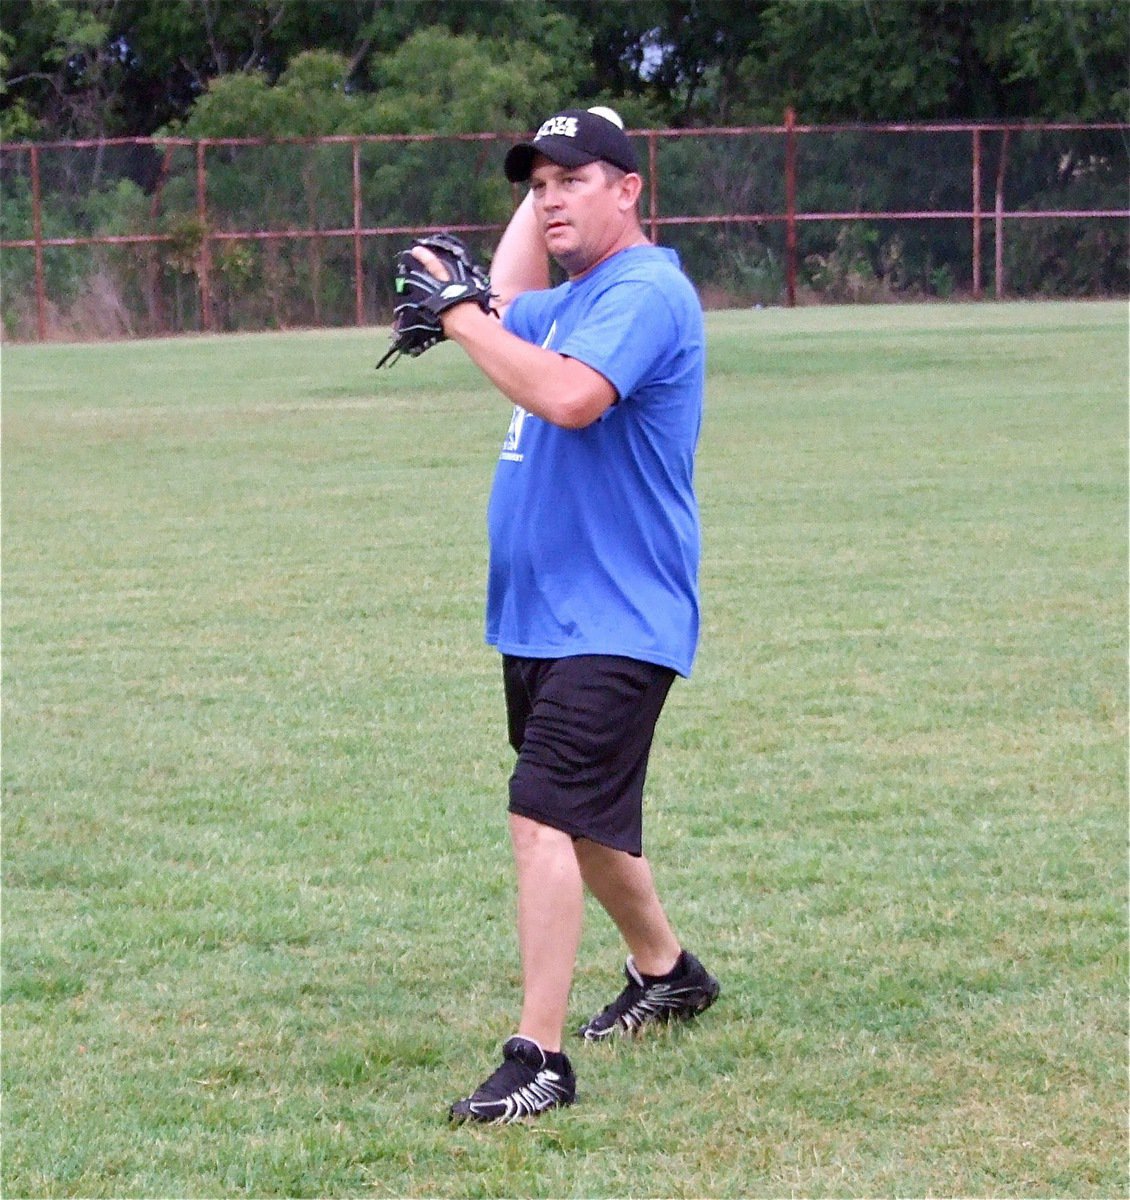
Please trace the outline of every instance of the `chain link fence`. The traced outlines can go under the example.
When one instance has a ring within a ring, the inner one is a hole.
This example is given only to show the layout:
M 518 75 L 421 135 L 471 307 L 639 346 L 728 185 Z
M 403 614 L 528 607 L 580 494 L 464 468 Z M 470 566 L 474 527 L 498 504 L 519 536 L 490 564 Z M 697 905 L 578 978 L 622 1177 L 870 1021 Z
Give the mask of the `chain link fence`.
M 19 339 L 130 337 L 190 332 L 381 324 L 390 318 L 392 257 L 413 234 L 438 228 L 459 231 L 485 261 L 521 194 L 503 179 L 501 164 L 512 135 L 343 137 L 279 141 L 149 139 L 0 145 L 0 248 L 3 254 L 0 306 L 5 337 Z M 789 113 L 783 125 L 728 129 L 636 131 L 633 135 L 646 180 L 641 212 L 649 235 L 679 251 L 707 306 L 872 302 L 958 297 L 1111 296 L 1130 292 L 1127 234 L 1130 124 L 802 126 Z

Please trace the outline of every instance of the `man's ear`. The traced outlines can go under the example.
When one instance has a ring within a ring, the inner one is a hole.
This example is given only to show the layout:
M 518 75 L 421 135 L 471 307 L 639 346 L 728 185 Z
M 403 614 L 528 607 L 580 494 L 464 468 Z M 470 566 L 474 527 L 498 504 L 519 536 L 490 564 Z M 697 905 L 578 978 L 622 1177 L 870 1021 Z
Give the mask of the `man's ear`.
M 642 192 L 643 185 L 641 175 L 634 173 L 627 173 L 621 177 L 619 182 L 620 190 L 620 206 L 625 212 L 635 207 Z

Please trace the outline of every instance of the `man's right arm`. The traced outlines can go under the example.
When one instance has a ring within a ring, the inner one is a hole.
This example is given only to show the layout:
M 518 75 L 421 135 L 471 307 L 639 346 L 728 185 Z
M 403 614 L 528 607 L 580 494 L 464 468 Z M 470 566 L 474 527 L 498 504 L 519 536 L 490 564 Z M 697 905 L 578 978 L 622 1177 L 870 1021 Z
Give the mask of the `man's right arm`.
M 546 289 L 549 285 L 549 263 L 545 243 L 533 205 L 533 195 L 529 193 L 515 211 L 498 244 L 491 265 L 490 273 L 493 291 L 498 297 L 498 308 L 501 315 L 516 296 L 526 291 Z

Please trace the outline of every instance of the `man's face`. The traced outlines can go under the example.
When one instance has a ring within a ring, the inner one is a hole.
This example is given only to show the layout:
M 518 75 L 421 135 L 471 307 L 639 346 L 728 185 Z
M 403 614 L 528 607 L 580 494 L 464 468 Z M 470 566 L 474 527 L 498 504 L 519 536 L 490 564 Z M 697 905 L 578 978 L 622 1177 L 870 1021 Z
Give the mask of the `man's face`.
M 624 179 L 636 177 L 621 176 L 610 182 L 604 167 L 598 161 L 581 167 L 560 166 L 539 155 L 535 160 L 530 182 L 535 209 L 548 250 L 572 278 L 582 274 L 619 248 L 627 232 L 634 228 L 634 198 L 623 185 Z

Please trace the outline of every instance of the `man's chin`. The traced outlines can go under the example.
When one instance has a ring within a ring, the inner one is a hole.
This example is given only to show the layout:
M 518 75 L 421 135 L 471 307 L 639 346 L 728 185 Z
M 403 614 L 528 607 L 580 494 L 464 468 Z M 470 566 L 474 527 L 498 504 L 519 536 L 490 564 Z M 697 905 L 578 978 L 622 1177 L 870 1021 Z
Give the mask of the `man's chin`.
M 574 246 L 560 246 L 556 248 L 550 247 L 548 251 L 554 260 L 570 277 L 584 270 L 585 264 L 582 256 Z
M 551 254 L 556 255 L 569 252 L 575 248 L 575 240 L 568 227 L 557 227 L 546 232 L 545 237 L 546 246 Z

